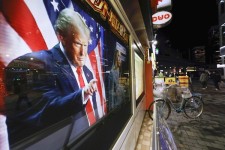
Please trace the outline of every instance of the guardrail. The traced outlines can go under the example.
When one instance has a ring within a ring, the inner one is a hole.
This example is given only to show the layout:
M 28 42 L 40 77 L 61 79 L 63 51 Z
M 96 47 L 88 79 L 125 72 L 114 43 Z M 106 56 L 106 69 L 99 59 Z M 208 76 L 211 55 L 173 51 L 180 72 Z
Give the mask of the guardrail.
M 154 108 L 153 113 L 154 111 L 153 118 L 153 130 L 152 135 L 153 133 L 152 144 L 152 150 L 177 150 L 177 147 L 174 141 L 172 133 L 166 121 L 161 115 L 158 109 L 157 104 L 158 103 L 154 103 Z

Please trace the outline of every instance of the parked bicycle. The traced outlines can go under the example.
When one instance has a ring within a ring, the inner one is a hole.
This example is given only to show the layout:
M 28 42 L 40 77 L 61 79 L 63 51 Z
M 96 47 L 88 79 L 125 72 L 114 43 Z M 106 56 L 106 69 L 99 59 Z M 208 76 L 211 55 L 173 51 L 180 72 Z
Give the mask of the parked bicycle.
M 171 113 L 171 109 L 173 108 L 177 113 L 184 113 L 187 118 L 195 119 L 201 116 L 203 112 L 204 102 L 203 104 L 202 95 L 199 93 L 190 93 L 190 90 L 187 88 L 183 88 L 183 90 L 181 94 L 181 101 L 180 103 L 174 102 L 169 98 L 167 94 L 168 90 L 172 85 L 169 86 L 164 88 L 163 98 L 156 98 L 150 105 L 147 111 L 148 111 L 149 116 L 153 121 L 153 107 L 156 106 L 158 111 L 159 115 L 165 119 L 168 119 Z

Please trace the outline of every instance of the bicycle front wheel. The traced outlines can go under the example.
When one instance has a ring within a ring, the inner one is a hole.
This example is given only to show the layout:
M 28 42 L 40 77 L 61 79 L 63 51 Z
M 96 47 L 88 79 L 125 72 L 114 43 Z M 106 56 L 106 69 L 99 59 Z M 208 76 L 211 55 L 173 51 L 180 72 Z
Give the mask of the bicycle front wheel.
M 196 118 L 200 117 L 203 111 L 203 102 L 201 98 L 196 96 L 192 96 L 192 97 L 187 99 L 184 104 L 184 112 L 187 117 L 192 119 L 196 119 Z
M 155 105 L 158 109 L 157 108 L 158 112 L 157 110 L 158 116 L 159 114 L 161 118 L 162 116 L 165 120 L 168 119 L 169 116 L 171 112 L 171 108 L 169 104 L 169 103 L 162 99 L 158 99 L 158 100 L 153 101 L 150 105 L 148 109 L 148 113 L 150 118 L 153 120 L 153 113 L 154 107 Z

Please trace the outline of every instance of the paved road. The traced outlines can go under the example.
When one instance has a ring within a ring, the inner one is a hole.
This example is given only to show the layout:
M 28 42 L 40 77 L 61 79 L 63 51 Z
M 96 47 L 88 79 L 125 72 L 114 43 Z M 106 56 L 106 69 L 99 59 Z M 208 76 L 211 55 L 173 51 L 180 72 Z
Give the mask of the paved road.
M 225 150 L 225 87 L 220 89 L 222 90 L 216 91 L 211 81 L 209 81 L 207 90 L 202 89 L 198 81 L 194 81 L 193 84 L 194 90 L 197 92 L 202 93 L 204 102 L 204 111 L 200 119 L 194 120 L 188 119 L 181 113 L 179 114 L 174 111 L 172 112 L 170 117 L 167 122 L 173 134 L 174 139 L 177 146 L 178 150 Z

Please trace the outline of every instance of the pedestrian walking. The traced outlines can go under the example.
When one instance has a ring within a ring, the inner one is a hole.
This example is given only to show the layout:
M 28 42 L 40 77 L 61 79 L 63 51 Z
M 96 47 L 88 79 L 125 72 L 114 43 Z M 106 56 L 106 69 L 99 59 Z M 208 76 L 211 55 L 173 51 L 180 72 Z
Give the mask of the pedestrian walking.
M 158 76 L 160 77 L 164 77 L 163 71 L 162 73 L 161 70 Z
M 219 84 L 221 81 L 221 74 L 220 76 L 219 72 L 212 71 L 214 72 L 211 74 L 211 77 L 212 79 L 216 90 L 220 90 Z
M 207 88 L 207 84 L 209 77 L 209 75 L 207 71 L 205 71 L 201 73 L 200 78 L 199 80 L 202 86 L 202 89 L 206 89 Z

